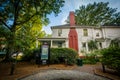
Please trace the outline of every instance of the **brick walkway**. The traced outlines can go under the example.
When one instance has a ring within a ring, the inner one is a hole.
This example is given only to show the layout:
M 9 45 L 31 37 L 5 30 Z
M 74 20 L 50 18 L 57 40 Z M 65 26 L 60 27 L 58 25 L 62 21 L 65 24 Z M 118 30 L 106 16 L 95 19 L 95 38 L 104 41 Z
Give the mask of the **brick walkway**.
M 85 65 L 77 67 L 76 66 L 75 70 L 83 72 L 87 72 L 88 73 L 94 74 L 95 65 Z

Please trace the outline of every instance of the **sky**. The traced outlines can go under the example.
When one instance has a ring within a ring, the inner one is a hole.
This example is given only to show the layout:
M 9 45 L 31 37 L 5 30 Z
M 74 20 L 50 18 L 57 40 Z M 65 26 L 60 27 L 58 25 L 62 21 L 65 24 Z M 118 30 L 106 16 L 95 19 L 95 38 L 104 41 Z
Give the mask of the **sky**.
M 94 2 L 98 2 L 96 3 L 101 2 L 109 2 L 109 5 L 108 6 L 112 8 L 117 8 L 117 12 L 118 10 L 120 13 L 120 0 L 65 0 L 64 6 L 61 8 L 61 13 L 58 14 L 58 16 L 55 16 L 54 13 L 51 14 L 47 16 L 49 18 L 50 22 L 47 26 L 43 26 L 43 30 L 48 34 L 51 34 L 52 33 L 51 28 L 53 26 L 66 24 L 65 21 L 66 20 L 68 16 L 70 11 L 76 11 L 74 10 L 79 9 L 79 6 L 86 5 L 90 3 L 93 4 Z

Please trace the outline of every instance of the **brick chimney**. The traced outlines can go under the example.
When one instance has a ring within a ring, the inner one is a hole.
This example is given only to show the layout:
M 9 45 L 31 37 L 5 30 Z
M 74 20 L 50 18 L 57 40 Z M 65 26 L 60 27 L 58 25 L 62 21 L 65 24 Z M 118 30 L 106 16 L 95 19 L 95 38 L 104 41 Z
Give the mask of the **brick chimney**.
M 70 21 L 70 26 L 75 26 L 75 16 L 73 11 L 71 11 L 69 15 Z
M 69 15 L 70 21 L 70 30 L 68 35 L 69 41 L 69 48 L 73 48 L 74 49 L 78 52 L 79 51 L 78 44 L 78 34 L 76 30 L 75 23 L 75 18 L 73 10 L 72 13 L 71 11 Z

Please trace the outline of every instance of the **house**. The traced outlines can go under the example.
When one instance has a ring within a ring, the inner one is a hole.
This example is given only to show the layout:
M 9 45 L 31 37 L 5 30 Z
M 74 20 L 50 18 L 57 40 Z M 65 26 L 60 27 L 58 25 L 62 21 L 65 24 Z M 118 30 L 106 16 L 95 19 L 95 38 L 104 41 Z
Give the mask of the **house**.
M 61 25 L 57 26 L 53 26 L 51 27 L 52 31 L 52 37 L 50 38 L 38 38 L 38 41 L 45 42 L 47 41 L 50 45 L 52 47 L 56 48 L 60 47 L 71 48 L 75 49 L 79 53 L 84 50 L 84 51 L 89 52 L 88 42 L 92 41 L 90 40 L 97 41 L 97 46 L 99 49 L 104 48 L 110 47 L 109 46 L 111 42 L 111 40 L 118 38 L 120 38 L 120 26 L 83 26 L 75 25 L 75 19 L 74 12 L 70 12 L 69 16 L 70 18 L 70 24 Z

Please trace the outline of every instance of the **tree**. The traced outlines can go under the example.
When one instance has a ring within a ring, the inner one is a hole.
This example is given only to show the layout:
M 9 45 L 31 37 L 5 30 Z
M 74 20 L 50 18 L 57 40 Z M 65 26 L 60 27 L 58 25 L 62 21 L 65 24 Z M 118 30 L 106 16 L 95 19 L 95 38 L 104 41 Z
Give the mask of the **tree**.
M 110 48 L 103 49 L 100 51 L 102 54 L 103 55 L 102 58 L 101 62 L 109 68 L 110 68 L 117 71 L 119 75 L 120 71 L 120 58 L 119 60 L 120 56 L 120 48 L 118 47 L 108 47 Z
M 45 36 L 46 35 L 44 31 L 40 31 L 42 30 L 42 24 L 40 24 L 41 20 L 39 19 L 37 18 L 39 17 L 34 16 L 29 22 L 23 25 L 23 27 L 19 28 L 16 32 L 16 39 L 17 37 L 16 43 L 17 41 L 16 46 L 22 46 L 20 47 L 25 49 L 23 50 L 30 49 L 34 49 L 36 46 L 36 38 Z M 34 19 L 34 23 L 33 21 Z
M 31 20 L 34 16 L 38 16 L 41 21 L 42 25 L 44 22 L 48 22 L 48 18 L 45 16 L 48 14 L 53 13 L 51 12 L 55 13 L 56 16 L 61 10 L 59 9 L 63 6 L 64 0 L 43 0 L 45 1 L 41 0 L 1 0 L 0 3 L 0 25 L 2 25 L 5 29 L 6 27 L 11 35 L 10 36 L 10 37 L 3 36 L 6 37 L 7 40 L 9 40 L 8 42 L 9 46 L 8 44 L 8 51 L 9 49 L 8 53 L 9 53 L 13 50 L 14 51 L 15 42 L 16 38 L 15 33 L 19 28 L 23 27 L 24 24 Z
M 112 8 L 108 7 L 108 4 L 110 3 L 106 2 L 107 3 L 100 2 L 98 3 L 94 2 L 93 4 L 89 4 L 86 6 L 83 5 L 79 7 L 80 8 L 75 11 L 76 18 L 75 16 L 76 22 L 76 24 L 81 25 L 98 26 L 103 25 L 120 25 L 120 12 L 115 12 L 118 10 L 116 8 Z

